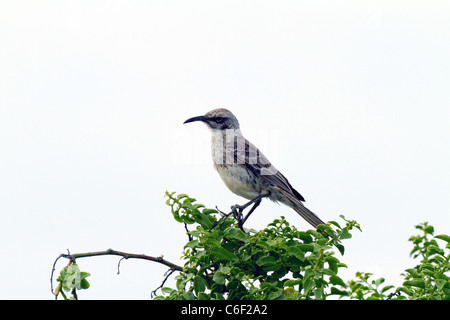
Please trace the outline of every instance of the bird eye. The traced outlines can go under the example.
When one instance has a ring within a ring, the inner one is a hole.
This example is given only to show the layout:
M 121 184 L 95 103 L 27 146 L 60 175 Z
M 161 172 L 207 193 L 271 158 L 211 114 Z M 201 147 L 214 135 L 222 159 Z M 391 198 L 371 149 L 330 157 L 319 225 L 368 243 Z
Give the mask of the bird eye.
M 215 120 L 216 123 L 222 123 L 224 120 L 224 118 L 222 117 L 216 117 Z

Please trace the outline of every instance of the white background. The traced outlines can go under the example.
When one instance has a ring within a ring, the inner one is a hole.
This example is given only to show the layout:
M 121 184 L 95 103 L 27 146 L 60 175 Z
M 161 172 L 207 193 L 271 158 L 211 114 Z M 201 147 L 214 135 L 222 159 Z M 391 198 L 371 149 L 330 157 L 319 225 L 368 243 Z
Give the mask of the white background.
M 52 263 L 60 253 L 113 249 L 158 256 L 163 254 L 166 259 L 179 264 L 186 235 L 183 225 L 174 221 L 163 196 L 166 190 L 189 194 L 205 205 L 222 209 L 246 201 L 228 191 L 211 165 L 209 131 L 199 123 L 182 125 L 183 121 L 218 107 L 228 107 L 239 119 L 244 136 L 257 145 L 306 199 L 306 205 L 324 220 L 338 220 L 340 213 L 359 222 L 363 230 L 344 243 L 347 252 L 338 258 L 350 267 L 341 274 L 345 281 L 353 278 L 356 271 L 372 272 L 390 284 L 401 285 L 401 271 L 418 263 L 410 259 L 408 237 L 417 233 L 413 226 L 426 220 L 435 227 L 437 234 L 450 234 L 450 93 L 450 2 L 444 1 L 154 1 L 0 1 L 0 263 L 2 299 L 52 299 L 49 280 Z M 150 299 L 150 292 L 161 283 L 166 266 L 139 260 L 122 261 L 120 275 L 116 275 L 118 256 L 78 259 L 81 270 L 90 272 L 91 289 L 79 292 L 80 299 Z M 301 230 L 310 228 L 292 209 L 265 201 L 247 222 L 249 227 L 261 228 L 282 214 Z M 60 260 L 58 271 L 68 262 Z M 173 276 L 167 284 L 174 285 Z

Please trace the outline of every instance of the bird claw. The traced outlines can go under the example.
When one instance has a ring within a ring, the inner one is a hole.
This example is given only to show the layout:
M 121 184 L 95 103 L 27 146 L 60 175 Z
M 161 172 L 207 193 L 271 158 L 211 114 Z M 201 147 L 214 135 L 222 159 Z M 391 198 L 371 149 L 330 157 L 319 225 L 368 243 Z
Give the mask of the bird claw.
M 244 224 L 243 217 L 243 213 L 242 215 L 243 209 L 246 207 L 235 204 L 237 205 L 231 206 L 231 214 L 233 214 L 233 216 L 237 221 L 237 223 L 240 229 L 243 231 L 243 222 Z
M 261 194 L 261 195 L 243 205 L 238 205 L 238 204 L 231 206 L 231 212 L 227 214 L 221 211 L 216 207 L 216 208 L 222 215 L 222 217 L 213 224 L 209 231 L 210 231 L 214 228 L 222 221 L 223 221 L 231 215 L 233 215 L 234 218 L 237 222 L 237 224 L 242 231 L 245 232 L 243 228 L 243 226 L 246 221 L 252 212 L 258 207 L 260 203 L 262 198 L 265 197 L 269 196 L 269 194 Z M 253 204 L 253 206 L 244 218 L 243 211 L 252 204 Z

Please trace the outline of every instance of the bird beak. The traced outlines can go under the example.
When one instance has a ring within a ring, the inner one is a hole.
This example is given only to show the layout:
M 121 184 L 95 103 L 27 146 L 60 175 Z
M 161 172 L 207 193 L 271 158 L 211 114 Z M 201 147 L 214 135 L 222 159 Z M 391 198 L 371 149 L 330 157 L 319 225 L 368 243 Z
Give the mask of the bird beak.
M 200 121 L 205 122 L 206 120 L 207 119 L 203 116 L 196 116 L 198 117 L 193 117 L 189 119 L 187 119 L 184 123 L 184 124 L 196 121 Z

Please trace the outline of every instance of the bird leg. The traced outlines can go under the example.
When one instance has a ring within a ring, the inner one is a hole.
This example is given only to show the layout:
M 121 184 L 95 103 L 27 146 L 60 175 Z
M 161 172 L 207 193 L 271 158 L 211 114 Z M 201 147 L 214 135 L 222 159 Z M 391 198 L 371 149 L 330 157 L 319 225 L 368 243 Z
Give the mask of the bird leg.
M 238 222 L 238 226 L 243 230 L 243 226 L 246 221 L 256 208 L 260 205 L 262 198 L 269 196 L 269 194 L 261 194 L 256 197 L 247 203 L 241 206 L 239 205 L 235 205 L 231 207 L 232 213 L 234 217 Z M 244 218 L 243 216 L 243 212 L 249 205 L 253 204 L 252 208 L 250 210 Z
M 247 214 L 242 220 L 242 221 L 241 228 L 242 226 L 253 212 L 260 204 L 261 203 L 261 199 L 258 199 L 254 204 L 250 210 Z
M 237 205 L 231 206 L 231 212 L 227 214 L 221 211 L 216 207 L 216 208 L 222 215 L 222 217 L 213 224 L 209 231 L 210 231 L 218 225 L 221 221 L 226 219 L 227 218 L 231 215 L 238 221 L 238 225 L 243 232 L 243 225 L 249 217 L 260 204 L 262 199 L 262 198 L 270 196 L 270 193 L 263 193 L 265 194 L 261 194 L 253 199 L 247 203 L 243 205 Z M 245 217 L 243 217 L 243 212 L 246 208 L 250 206 L 252 203 L 253 205 L 252 207 Z

